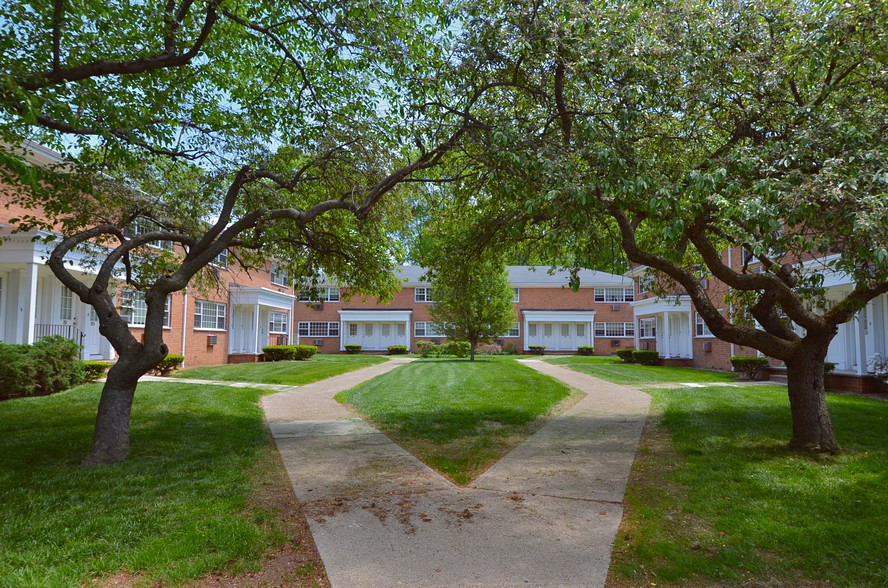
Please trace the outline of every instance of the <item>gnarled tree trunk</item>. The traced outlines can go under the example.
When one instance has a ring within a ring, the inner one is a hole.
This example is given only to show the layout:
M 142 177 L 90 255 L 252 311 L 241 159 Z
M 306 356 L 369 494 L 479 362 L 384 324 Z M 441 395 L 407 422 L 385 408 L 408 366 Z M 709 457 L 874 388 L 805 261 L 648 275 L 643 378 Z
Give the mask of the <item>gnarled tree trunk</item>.
M 792 435 L 789 447 L 796 450 L 836 453 L 841 450 L 835 437 L 826 402 L 823 363 L 829 341 L 824 343 L 806 340 L 802 341 L 793 357 L 785 361 L 787 369 L 788 387 L 792 421 Z

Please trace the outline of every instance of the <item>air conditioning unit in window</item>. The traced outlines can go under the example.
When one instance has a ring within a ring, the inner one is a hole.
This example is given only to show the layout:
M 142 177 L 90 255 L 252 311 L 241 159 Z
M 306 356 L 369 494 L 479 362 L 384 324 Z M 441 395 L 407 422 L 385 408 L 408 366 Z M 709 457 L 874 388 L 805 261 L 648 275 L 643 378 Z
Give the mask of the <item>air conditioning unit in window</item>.
M 216 335 L 208 335 L 207 338 L 207 346 L 210 347 L 217 345 L 218 341 L 218 336 Z
M 324 341 L 324 339 L 314 339 L 312 344 L 315 346 L 319 346 L 323 345 Z
M 612 304 L 611 306 L 611 310 L 614 311 L 619 311 L 621 308 L 622 307 L 618 304 Z
M 705 290 L 708 289 L 709 284 L 709 280 L 706 278 L 702 279 L 700 281 L 701 288 Z
M 317 303 L 313 305 L 313 309 L 316 310 L 323 310 L 324 306 L 324 304 L 322 303 Z
M 621 342 L 618 340 L 611 340 L 611 346 L 614 347 L 619 347 Z
M 703 351 L 706 352 L 711 352 L 712 350 L 712 342 L 710 341 L 704 341 L 702 347 Z

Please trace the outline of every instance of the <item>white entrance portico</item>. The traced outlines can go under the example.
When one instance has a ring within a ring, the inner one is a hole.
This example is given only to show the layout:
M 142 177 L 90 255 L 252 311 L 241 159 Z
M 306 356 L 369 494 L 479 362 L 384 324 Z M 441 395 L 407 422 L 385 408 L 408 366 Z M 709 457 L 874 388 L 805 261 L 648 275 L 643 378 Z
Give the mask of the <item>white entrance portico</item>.
M 592 342 L 594 318 L 597 312 L 589 310 L 523 310 L 524 326 L 524 351 L 529 350 L 530 346 L 540 345 L 545 347 L 547 351 L 576 351 L 579 346 L 591 346 Z
M 292 312 L 295 296 L 262 287 L 249 287 L 232 284 L 230 288 L 230 299 L 232 311 L 231 325 L 229 333 L 229 354 L 253 354 L 258 355 L 262 353 L 262 347 L 275 344 L 288 344 L 292 328 Z
M 341 323 L 340 350 L 345 350 L 345 345 L 362 345 L 364 351 L 382 351 L 393 345 L 403 345 L 410 349 L 410 325 L 412 314 L 412 310 L 343 310 L 339 311 Z
M 637 322 L 640 317 L 653 317 L 656 321 L 655 336 L 656 348 L 661 358 L 676 358 L 689 359 L 693 357 L 692 333 L 692 318 L 690 297 L 684 293 L 680 295 L 657 298 L 653 298 L 632 302 L 633 311 Z M 638 335 L 640 331 L 640 325 L 636 324 L 636 346 L 638 349 Z

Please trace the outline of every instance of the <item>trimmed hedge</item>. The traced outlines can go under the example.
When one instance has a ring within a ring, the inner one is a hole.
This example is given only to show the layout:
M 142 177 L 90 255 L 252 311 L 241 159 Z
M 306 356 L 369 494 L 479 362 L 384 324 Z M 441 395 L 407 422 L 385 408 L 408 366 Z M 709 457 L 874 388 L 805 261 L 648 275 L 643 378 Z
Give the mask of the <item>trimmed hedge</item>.
M 635 350 L 628 348 L 621 348 L 615 350 L 616 355 L 620 358 L 623 363 L 631 363 L 634 361 L 633 354 Z
M 531 354 L 538 355 L 544 355 L 544 352 L 546 348 L 545 346 L 531 345 L 528 348 Z
M 594 347 L 592 346 L 579 346 L 578 349 L 578 354 L 582 356 L 592 356 L 594 352 Z
M 386 347 L 390 355 L 394 355 L 407 354 L 408 352 L 407 347 L 403 345 L 394 345 Z
M 344 347 L 347 353 L 352 354 L 356 354 L 360 353 L 362 349 L 362 345 L 356 344 L 348 344 L 344 346 Z
M 80 346 L 74 341 L 55 335 L 43 338 L 32 345 L 0 344 L 0 399 L 52 394 L 63 391 L 84 382 L 83 363 L 79 360 Z
M 733 367 L 734 371 L 741 373 L 749 380 L 754 380 L 759 370 L 769 364 L 769 360 L 763 357 L 749 356 L 733 356 L 729 359 Z
M 101 361 L 82 361 L 82 365 L 84 373 L 84 382 L 94 382 L 104 376 L 106 372 L 113 364 L 109 362 Z
M 646 365 L 650 366 L 658 364 L 659 354 L 657 351 L 634 350 L 632 353 L 632 358 L 634 362 L 642 365 Z
M 275 346 L 267 346 L 262 348 L 263 353 L 266 361 L 305 360 L 313 356 L 317 351 L 317 347 L 308 345 L 279 345 Z
M 168 376 L 181 367 L 185 359 L 183 355 L 169 354 L 161 360 L 159 364 L 152 369 L 149 373 L 158 376 Z
M 837 366 L 837 364 L 833 362 L 824 362 L 824 374 L 828 374 L 834 371 Z
M 416 344 L 422 358 L 426 358 L 446 356 L 453 356 L 462 358 L 468 357 L 471 352 L 471 346 L 469 342 L 465 341 L 450 341 L 439 345 L 427 340 L 416 341 Z

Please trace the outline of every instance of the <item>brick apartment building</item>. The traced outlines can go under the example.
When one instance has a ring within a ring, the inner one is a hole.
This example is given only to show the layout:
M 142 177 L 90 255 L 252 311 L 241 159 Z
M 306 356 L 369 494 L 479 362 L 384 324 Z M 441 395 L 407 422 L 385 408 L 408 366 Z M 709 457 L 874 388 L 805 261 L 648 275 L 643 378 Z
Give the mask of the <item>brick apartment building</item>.
M 579 346 L 594 346 L 596 355 L 609 355 L 617 348 L 632 344 L 635 335 L 631 304 L 634 296 L 633 281 L 623 276 L 589 270 L 579 272 L 580 288 L 575 292 L 568 288 L 569 275 L 565 272 L 550 272 L 548 267 L 508 266 L 509 278 L 514 291 L 515 321 L 512 329 L 495 340 L 503 346 L 513 346 L 519 351 L 527 351 L 530 345 L 543 345 L 547 352 L 576 352 Z M 434 301 L 434 293 L 430 283 L 422 280 L 425 269 L 413 266 L 403 266 L 396 271 L 405 284 L 389 303 L 380 305 L 376 299 L 355 298 L 347 299 L 347 289 L 335 284 L 323 284 L 321 300 L 302 298 L 293 313 L 300 342 L 315 345 L 323 352 L 341 352 L 346 344 L 357 344 L 367 351 L 385 351 L 389 345 L 403 345 L 414 351 L 418 340 L 444 340 L 428 312 Z
M 658 350 L 664 363 L 706 369 L 731 370 L 730 357 L 737 355 L 763 355 L 755 349 L 725 342 L 715 338 L 694 308 L 688 294 L 678 291 L 662 298 L 648 292 L 646 267 L 636 267 L 626 275 L 634 279 L 636 286 L 636 298 L 632 304 L 636 326 L 635 348 Z M 826 361 L 836 363 L 836 369 L 827 379 L 828 388 L 869 392 L 880 389 L 879 383 L 872 377 L 872 358 L 878 354 L 883 358 L 888 357 L 888 295 L 884 294 L 870 301 L 852 320 L 840 325 L 827 353 Z M 822 273 L 827 301 L 834 302 L 849 294 L 854 286 L 848 275 L 828 269 L 823 263 L 830 258 L 809 258 L 802 262 L 804 270 Z M 722 282 L 712 278 L 703 278 L 701 282 L 718 310 L 730 316 L 732 309 L 723 302 L 729 288 Z M 761 264 L 748 258 L 742 248 L 735 247 L 723 252 L 723 262 L 730 268 L 739 268 L 747 265 L 749 271 L 756 272 L 761 271 Z M 780 372 L 780 362 L 774 360 L 772 373 Z

